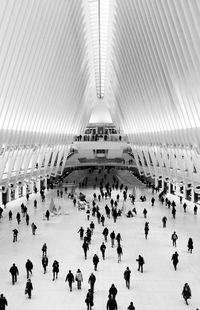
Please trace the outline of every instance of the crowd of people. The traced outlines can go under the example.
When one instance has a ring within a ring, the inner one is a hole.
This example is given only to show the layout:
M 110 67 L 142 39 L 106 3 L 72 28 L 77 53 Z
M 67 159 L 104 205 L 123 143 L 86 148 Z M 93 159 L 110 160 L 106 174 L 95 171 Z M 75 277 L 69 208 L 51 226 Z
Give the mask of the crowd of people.
M 100 172 L 100 178 L 96 177 L 93 181 L 93 197 L 89 205 L 87 205 L 85 210 L 88 227 L 84 228 L 84 220 L 82 226 L 77 228 L 77 232 L 80 237 L 80 246 L 83 250 L 85 260 L 88 260 L 88 251 L 95 245 L 92 241 L 95 234 L 97 224 L 102 230 L 102 240 L 99 240 L 98 248 L 101 253 L 102 259 L 98 253 L 92 254 L 92 261 L 94 266 L 94 270 L 87 280 L 89 287 L 85 299 L 87 310 L 91 310 L 95 303 L 95 285 L 97 278 L 98 264 L 107 259 L 106 252 L 108 247 L 116 251 L 116 263 L 121 264 L 123 254 L 123 248 L 122 244 L 123 240 L 120 231 L 116 231 L 114 224 L 123 216 L 128 218 L 137 216 L 142 213 L 145 219 L 144 228 L 144 236 L 147 240 L 151 223 L 145 220 L 148 218 L 148 212 L 146 208 L 139 212 L 136 208 L 137 206 L 134 195 L 128 195 L 128 186 L 121 183 L 114 174 L 112 177 L 112 182 L 108 180 L 109 171 L 104 171 L 103 176 Z M 77 282 L 77 290 L 81 290 L 84 276 L 79 267 L 74 274 L 70 268 L 65 279 L 69 286 L 69 291 L 73 292 L 73 283 Z M 113 282 L 108 292 L 108 298 L 106 304 L 106 310 L 117 310 L 119 307 L 118 302 L 116 297 L 118 292 L 117 286 Z M 27 294 L 29 299 L 32 297 L 33 285 L 31 279 L 33 268 L 33 263 L 28 258 L 25 265 L 27 281 L 25 287 L 25 294 Z M 176 207 L 176 203 L 168 198 L 166 194 L 161 192 L 158 196 L 158 200 L 161 206 L 165 203 L 168 209 L 172 208 L 172 214 L 174 220 L 177 213 L 173 211 Z M 19 227 L 21 224 L 21 217 L 25 218 L 26 225 L 29 225 L 29 214 L 26 206 L 22 203 L 21 208 L 21 214 L 17 211 L 16 218 L 16 222 Z M 41 261 L 45 275 L 46 274 L 49 261 L 47 253 L 47 244 L 44 242 L 41 249 L 42 252 Z M 125 281 L 125 286 L 129 291 L 130 285 L 131 271 L 130 266 L 126 266 L 125 270 L 121 276 Z M 192 295 L 190 285 L 186 282 L 183 287 L 182 295 L 187 305 Z M 54 260 L 52 266 L 52 282 L 59 278 L 58 277 L 60 270 L 58 261 Z M 14 262 L 9 271 L 12 277 L 12 284 L 15 285 L 19 272 L 18 268 Z M 139 252 L 138 257 L 134 259 L 138 264 L 138 271 L 142 273 L 144 272 L 143 268 L 145 263 L 145 258 Z M 144 195 L 139 198 L 141 202 L 149 201 L 149 205 L 153 208 L 157 199 L 155 194 L 149 199 Z M 179 255 L 176 250 L 171 259 L 175 272 L 179 261 Z M 4 310 L 8 303 L 5 296 L 1 293 L 0 298 L 0 309 Z M 193 240 L 190 236 L 187 245 L 189 254 L 192 253 L 194 247 Z M 171 234 L 172 246 L 176 247 L 178 238 L 176 231 Z M 131 209 L 126 211 L 120 201 L 126 202 L 130 198 Z M 125 307 L 130 310 L 136 309 L 133 301 L 128 300 Z M 17 242 L 19 231 L 15 228 L 13 231 L 13 242 Z M 32 234 L 35 236 L 37 227 L 33 221 L 31 225 Z M 78 199 L 73 196 L 72 203 L 73 207 L 77 208 Z M 165 215 L 161 220 L 164 228 L 166 228 L 167 218 Z M 64 194 L 62 190 L 57 190 L 57 197 L 63 198 Z M 9 212 L 9 221 L 13 221 L 13 215 L 11 209 Z M 45 218 L 49 221 L 51 213 L 47 212 Z M 37 200 L 34 200 L 34 208 L 37 208 Z M 197 215 L 197 206 L 194 210 L 194 214 Z M 116 198 L 111 193 L 117 192 Z M 183 207 L 185 213 L 187 205 Z M 102 201 L 104 206 L 102 209 Z M 110 236 L 110 244 L 108 239 Z M 92 178 L 92 174 L 89 176 Z

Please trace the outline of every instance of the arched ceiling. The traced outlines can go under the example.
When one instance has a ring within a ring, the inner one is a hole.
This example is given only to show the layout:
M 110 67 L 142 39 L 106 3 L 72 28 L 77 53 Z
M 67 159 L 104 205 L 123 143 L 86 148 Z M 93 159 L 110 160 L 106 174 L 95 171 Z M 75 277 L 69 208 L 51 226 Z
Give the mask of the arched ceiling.
M 89 120 L 93 109 L 102 93 L 103 99 L 110 111 L 114 123 L 129 135 L 130 141 L 144 143 L 172 142 L 190 144 L 199 144 L 200 110 L 200 36 L 200 2 L 196 0 L 186 0 L 182 1 L 172 0 L 56 0 L 1 0 L 0 23 L 0 144 L 39 143 L 58 143 L 70 141 L 72 135 L 76 134 L 85 127 Z M 103 78 L 101 87 L 99 78 Z

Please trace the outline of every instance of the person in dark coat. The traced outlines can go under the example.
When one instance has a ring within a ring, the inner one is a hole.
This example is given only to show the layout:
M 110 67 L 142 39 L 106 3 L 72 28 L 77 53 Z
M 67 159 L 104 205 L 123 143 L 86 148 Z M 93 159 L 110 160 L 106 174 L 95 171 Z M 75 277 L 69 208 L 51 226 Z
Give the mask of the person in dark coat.
M 176 251 L 172 256 L 172 258 L 171 258 L 175 271 L 177 269 L 177 265 L 179 261 L 178 258 L 179 255 Z
M 123 255 L 123 253 L 121 245 L 119 244 L 117 247 L 118 261 L 118 263 L 121 262 L 121 255 Z
M 0 310 L 5 310 L 5 307 L 8 306 L 8 303 L 6 299 L 2 293 L 0 296 Z
M 32 275 L 33 264 L 28 258 L 27 261 L 25 265 L 27 273 L 27 280 L 29 277 L 29 273 Z
M 18 232 L 18 230 L 17 229 L 13 229 L 13 242 L 17 242 Z
M 32 234 L 35 235 L 35 230 L 36 232 L 37 227 L 34 223 L 34 222 L 31 224 Z
M 97 266 L 99 262 L 99 256 L 98 258 L 97 254 L 94 254 L 93 258 L 94 270 L 96 271 L 97 270 Z
M 20 213 L 18 212 L 16 216 L 17 222 L 19 225 L 21 221 Z
M 163 224 L 163 228 L 166 228 L 167 217 L 165 215 L 162 219 Z
M 93 293 L 94 291 L 94 285 L 96 281 L 96 278 L 94 274 L 92 272 L 88 280 L 89 285 L 90 283 L 90 288 Z
M 187 305 L 188 305 L 188 299 L 192 298 L 190 297 L 192 296 L 190 287 L 189 287 L 188 283 L 185 283 L 183 288 L 182 295 Z
M 37 200 L 34 200 L 34 207 L 37 208 Z
M 105 227 L 102 233 L 104 236 L 105 242 L 107 242 L 107 237 L 109 233 L 109 231 L 107 227 Z
M 47 219 L 47 221 L 49 221 L 50 213 L 48 209 L 47 210 L 45 216 Z
M 9 214 L 9 221 L 12 220 L 12 211 L 10 209 Z
M 115 232 L 113 230 L 110 235 L 111 241 L 111 247 L 115 246 L 114 245 L 115 236 Z
M 65 282 L 68 281 L 69 286 L 70 290 L 71 292 L 72 290 L 72 284 L 74 281 L 74 276 L 72 272 L 71 271 L 70 269 L 69 272 L 66 277 Z
M 46 273 L 46 269 L 48 265 L 48 258 L 45 253 L 42 258 L 42 264 L 44 271 L 44 275 Z
M 183 205 L 184 213 L 186 213 L 187 204 L 185 202 Z
M 83 243 L 82 247 L 84 251 L 85 259 L 87 259 L 87 251 L 89 250 L 89 246 L 87 241 L 83 241 L 85 242 Z
M 126 286 L 129 290 L 130 288 L 130 279 L 131 271 L 128 266 L 124 272 L 124 277 L 126 284 Z
M 92 293 L 91 289 L 89 289 L 87 294 L 86 297 L 85 302 L 87 306 L 87 310 L 91 310 L 94 305 L 94 303 L 93 298 L 94 300 L 93 295 L 93 291 Z
M 104 226 L 105 220 L 105 219 L 104 215 L 101 215 L 100 222 L 101 220 L 102 226 Z
M 115 299 L 116 296 L 118 291 L 114 284 L 112 284 L 109 290 L 109 298 L 112 297 Z
M 29 224 L 29 215 L 30 214 L 26 213 L 26 221 L 27 227 Z
M 143 273 L 143 266 L 145 262 L 144 263 L 144 258 L 140 255 L 139 254 L 138 259 L 135 260 L 138 262 L 138 271 L 142 271 L 140 272 Z
M 53 279 L 52 279 L 54 282 L 56 276 L 56 280 L 58 277 L 59 269 L 59 265 L 58 261 L 54 260 L 53 265 L 52 264 L 53 270 L 52 269 L 53 273 Z
M 189 238 L 187 248 L 188 246 L 188 252 L 192 253 L 193 247 L 194 249 L 193 242 L 192 238 Z
M 33 289 L 33 287 L 32 283 L 30 279 L 29 278 L 26 284 L 25 290 L 25 294 L 28 294 L 28 298 L 31 298 L 31 294 Z
M 118 308 L 116 300 L 115 301 L 114 297 L 110 296 L 107 302 L 107 304 L 106 309 L 109 310 L 117 310 Z
M 43 256 L 46 255 L 47 255 L 47 246 L 45 242 L 42 247 L 42 250 Z
M 145 207 L 143 211 L 144 218 L 148 217 L 147 216 L 147 211 Z
M 151 201 L 152 206 L 154 206 L 155 200 L 154 196 L 153 198 L 152 196 Z
M 147 239 L 148 234 L 149 230 L 149 222 L 146 222 L 145 225 L 144 229 L 145 233 L 145 238 Z
M 193 211 L 194 211 L 194 215 L 197 215 L 197 212 L 198 208 L 195 204 Z
M 172 207 L 172 213 L 174 220 L 176 216 L 176 208 L 174 207 Z
M 80 234 L 80 239 L 83 240 L 84 230 L 82 226 L 81 226 L 78 232 L 76 232 Z
M 121 234 L 119 232 L 116 237 L 116 239 L 119 247 L 121 240 L 122 242 Z
M 176 242 L 178 238 L 178 236 L 175 231 L 174 232 L 171 237 L 171 239 L 174 247 L 175 246 L 176 248 Z
M 95 227 L 95 225 L 93 221 L 91 221 L 90 226 L 90 228 L 93 235 L 93 231 Z
M 19 275 L 19 272 L 17 267 L 13 262 L 13 264 L 9 271 L 11 273 L 12 277 L 12 284 L 14 285 L 17 281 L 17 275 Z
M 103 260 L 105 260 L 105 256 L 106 244 L 105 246 L 104 241 L 100 247 L 100 251 L 102 252 L 102 256 Z
M 132 301 L 131 303 L 130 301 L 130 304 L 127 309 L 130 310 L 135 310 L 135 308 Z

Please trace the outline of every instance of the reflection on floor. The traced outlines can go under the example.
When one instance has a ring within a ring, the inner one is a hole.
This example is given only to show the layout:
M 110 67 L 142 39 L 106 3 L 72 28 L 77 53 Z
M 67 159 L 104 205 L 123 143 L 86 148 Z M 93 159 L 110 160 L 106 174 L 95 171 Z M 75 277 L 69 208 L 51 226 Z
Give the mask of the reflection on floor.
M 61 309 L 74 310 L 86 309 L 85 298 L 89 287 L 88 282 L 89 275 L 94 272 L 97 278 L 95 286 L 94 301 L 94 310 L 106 309 L 109 288 L 113 282 L 118 289 L 117 300 L 119 310 L 125 310 L 132 300 L 137 310 L 166 310 L 195 309 L 200 307 L 199 287 L 200 281 L 200 223 L 199 214 L 194 215 L 192 205 L 185 214 L 182 207 L 177 199 L 177 217 L 174 221 L 170 210 L 159 202 L 156 193 L 154 196 L 156 200 L 154 208 L 151 205 L 150 200 L 152 196 L 151 190 L 142 188 L 142 192 L 147 198 L 147 202 L 139 202 L 137 198 L 135 205 L 138 214 L 132 218 L 127 218 L 123 213 L 114 224 L 113 219 L 106 219 L 105 224 L 110 231 L 121 232 L 123 253 L 121 264 L 117 262 L 116 244 L 112 249 L 109 237 L 106 246 L 106 259 L 102 261 L 100 246 L 103 240 L 103 227 L 97 223 L 97 219 L 91 217 L 95 224 L 95 228 L 90 247 L 87 260 L 84 259 L 82 244 L 79 238 L 78 231 L 81 225 L 86 229 L 89 225 L 85 211 L 79 211 L 73 206 L 73 202 L 64 194 L 63 198 L 56 197 L 56 190 L 48 191 L 46 195 L 46 201 L 42 203 L 39 195 L 32 194 L 28 203 L 23 198 L 9 204 L 4 212 L 4 216 L 0 223 L 0 293 L 4 293 L 8 301 L 7 309 L 16 310 L 47 310 Z M 31 227 L 26 225 L 24 216 L 18 226 L 16 219 L 16 214 L 20 209 L 21 201 L 26 202 L 30 216 L 30 224 L 34 221 L 38 228 L 35 236 L 32 235 Z M 74 274 L 80 267 L 83 277 L 82 289 L 77 291 L 76 282 L 71 293 L 65 280 L 65 278 L 70 268 Z M 27 259 L 31 260 L 34 266 L 31 278 L 33 285 L 33 294 L 32 299 L 28 299 L 24 293 L 26 281 L 25 263 Z M 61 206 L 61 215 L 51 215 L 49 223 L 44 218 L 44 214 L 49 206 L 51 198 L 53 197 L 56 207 Z M 48 247 L 49 266 L 45 275 L 41 264 L 42 254 L 41 248 L 45 241 Z M 192 299 L 188 301 L 190 306 L 186 306 L 181 294 L 184 282 L 189 282 L 192 292 Z M 19 275 L 17 285 L 12 285 L 9 270 L 14 262 L 19 268 Z M 111 195 L 115 199 L 118 192 L 120 193 L 119 208 L 123 206 L 126 211 L 133 207 L 129 199 L 123 204 L 122 192 L 114 190 Z M 57 280 L 52 282 L 52 264 L 55 259 L 60 262 L 60 272 Z M 126 287 L 123 274 L 127 266 L 131 269 L 131 286 L 129 291 Z M 137 271 L 137 264 L 136 259 L 140 253 L 145 258 L 144 274 Z M 86 196 L 88 200 L 92 201 L 94 192 L 99 193 L 98 189 L 87 188 L 81 190 Z M 173 267 L 171 257 L 175 250 L 179 253 L 179 264 L 176 272 Z M 187 250 L 187 242 L 190 236 L 194 239 L 194 251 L 190 255 Z M 171 235 L 175 230 L 178 235 L 177 249 L 172 248 Z M 100 259 L 97 271 L 93 268 L 92 257 L 96 252 Z M 19 230 L 18 243 L 12 243 L 12 231 L 15 227 Z M 148 220 L 150 228 L 148 239 L 144 239 L 144 222 Z M 105 213 L 104 207 L 109 200 L 102 199 L 98 204 L 101 212 Z M 8 212 L 12 207 L 13 213 L 13 220 L 8 222 Z M 164 214 L 168 219 L 166 228 L 161 227 Z M 145 220 L 142 211 L 145 207 L 149 211 Z M 38 199 L 38 208 L 34 209 L 33 203 L 34 199 Z M 129 188 L 128 194 L 132 193 L 132 188 Z

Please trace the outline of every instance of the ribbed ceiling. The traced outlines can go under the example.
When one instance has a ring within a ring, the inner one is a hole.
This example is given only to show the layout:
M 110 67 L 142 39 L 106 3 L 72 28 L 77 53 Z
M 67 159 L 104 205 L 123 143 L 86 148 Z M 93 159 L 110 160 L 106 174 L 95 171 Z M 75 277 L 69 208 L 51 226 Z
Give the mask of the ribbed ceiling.
M 0 21 L 0 117 L 1 143 L 27 143 L 27 138 L 31 143 L 42 142 L 62 141 L 67 137 L 76 134 L 85 127 L 97 102 L 97 94 L 100 98 L 99 71 L 99 55 L 103 64 L 102 72 L 104 101 L 107 105 L 114 121 L 131 139 L 136 135 L 147 135 L 150 140 L 162 133 L 171 133 L 184 130 L 195 129 L 200 127 L 200 24 L 200 2 L 196 0 L 110 0 L 109 3 L 103 0 L 1 0 Z M 100 23 L 98 23 L 98 6 L 100 10 Z M 100 30 L 102 40 L 98 40 L 98 30 Z
M 125 132 L 131 135 L 137 134 L 166 132 L 192 128 L 200 127 L 200 22 L 200 2 L 193 0 L 178 1 L 174 0 L 114 0 L 114 22 L 112 38 L 112 48 L 109 67 L 107 88 L 110 93 L 107 94 L 109 103 L 112 107 L 115 106 L 117 118 Z M 151 140 L 152 133 L 148 139 Z

